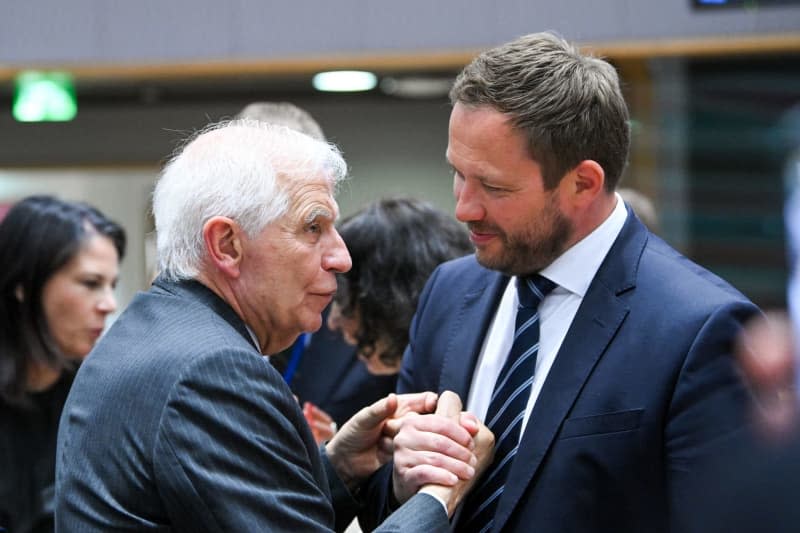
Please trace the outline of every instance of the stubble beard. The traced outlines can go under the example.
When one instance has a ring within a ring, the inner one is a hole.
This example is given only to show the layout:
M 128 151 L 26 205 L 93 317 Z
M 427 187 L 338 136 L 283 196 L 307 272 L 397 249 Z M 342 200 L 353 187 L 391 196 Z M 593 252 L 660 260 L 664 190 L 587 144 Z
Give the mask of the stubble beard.
M 548 203 L 539 220 L 531 222 L 524 230 L 514 234 L 508 234 L 495 227 L 493 229 L 501 240 L 501 249 L 499 253 L 489 255 L 486 250 L 476 249 L 476 258 L 479 263 L 486 268 L 498 271 L 510 276 L 524 276 L 539 272 L 550 264 L 565 251 L 573 234 L 573 225 L 554 204 Z

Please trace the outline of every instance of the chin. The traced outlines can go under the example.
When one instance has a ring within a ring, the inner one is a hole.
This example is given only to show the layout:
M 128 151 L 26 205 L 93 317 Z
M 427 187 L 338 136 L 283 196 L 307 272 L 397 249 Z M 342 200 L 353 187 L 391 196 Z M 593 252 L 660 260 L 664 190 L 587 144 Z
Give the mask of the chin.
M 312 333 L 317 331 L 321 328 L 322 324 L 322 320 L 321 315 L 317 315 L 316 319 L 305 321 L 303 327 L 302 332 L 308 332 Z

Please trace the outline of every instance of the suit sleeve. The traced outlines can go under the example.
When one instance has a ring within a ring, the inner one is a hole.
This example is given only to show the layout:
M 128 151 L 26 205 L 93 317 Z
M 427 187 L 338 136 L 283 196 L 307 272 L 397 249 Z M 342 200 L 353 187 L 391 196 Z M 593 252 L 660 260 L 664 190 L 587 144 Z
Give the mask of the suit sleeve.
M 696 335 L 678 376 L 668 414 L 664 438 L 671 525 L 673 531 L 688 531 L 701 507 L 696 502 L 698 488 L 703 486 L 707 477 L 713 474 L 715 466 L 735 452 L 745 435 L 747 424 L 748 393 L 737 370 L 733 356 L 733 342 L 741 330 L 742 324 L 759 311 L 749 303 L 738 302 L 721 307 L 709 316 Z
M 155 475 L 172 522 L 179 531 L 330 531 L 334 518 L 328 495 L 313 472 L 322 469 L 317 449 L 307 430 L 302 425 L 302 416 L 287 387 L 266 360 L 247 352 L 231 350 L 198 358 L 184 373 L 174 387 L 162 417 L 153 455 Z

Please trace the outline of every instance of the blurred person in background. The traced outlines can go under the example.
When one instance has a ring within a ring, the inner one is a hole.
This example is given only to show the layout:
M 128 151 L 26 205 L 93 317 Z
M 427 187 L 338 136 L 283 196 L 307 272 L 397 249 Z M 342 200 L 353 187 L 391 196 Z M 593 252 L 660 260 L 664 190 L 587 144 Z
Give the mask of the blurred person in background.
M 77 366 L 86 357 L 103 331 L 107 316 L 116 310 L 116 302 L 113 293 L 125 247 L 125 231 L 90 205 L 63 201 L 50 196 L 31 196 L 16 203 L 0 223 L 0 380 L 0 527 L 15 533 L 53 531 L 53 493 L 57 424 Z
M 798 371 L 800 367 L 800 241 L 800 105 L 787 111 L 781 124 L 781 130 L 790 152 L 785 169 L 786 199 L 784 206 L 784 219 L 789 273 L 787 291 L 788 311 L 771 310 L 749 322 L 739 338 L 736 357 L 752 395 L 751 414 L 753 425 L 751 438 L 733 456 L 723 458 L 717 474 L 699 490 L 703 498 L 710 501 L 710 511 L 697 529 L 697 533 L 792 533 L 800 531 L 800 508 L 797 504 L 797 490 L 800 485 L 800 396 L 798 392 Z
M 303 332 L 290 348 L 270 357 L 270 361 L 282 374 L 303 407 L 303 411 L 318 443 L 330 440 L 337 428 L 361 409 L 394 391 L 396 381 L 394 376 L 383 376 L 371 375 L 359 361 L 355 347 L 344 340 L 340 331 L 322 327 L 318 332 Z M 305 134 L 319 141 L 326 142 L 326 138 L 321 127 L 308 112 L 289 102 L 264 102 L 250 103 L 235 116 L 241 118 L 282 125 Z M 323 313 L 323 324 L 327 321 L 331 308 L 329 305 Z
M 469 254 L 474 250 L 465 228 L 452 217 L 424 201 L 414 199 L 398 198 L 375 202 L 342 222 L 339 230 L 351 256 L 353 267 L 339 277 L 340 282 L 328 320 L 328 327 L 342 331 L 346 340 L 357 347 L 357 353 L 369 372 L 376 375 L 397 375 L 404 350 L 408 342 L 408 330 L 421 292 L 431 272 L 441 263 Z
M 307 135 L 316 140 L 326 142 L 326 138 L 321 127 L 308 112 L 289 102 L 254 102 L 246 105 L 234 118 L 256 120 L 268 123 L 282 125 Z
M 452 217 L 424 201 L 407 198 L 384 199 L 371 204 L 342 222 L 339 230 L 351 256 L 353 266 L 350 271 L 339 275 L 339 286 L 327 319 L 328 329 L 341 333 L 349 344 L 356 347 L 355 352 L 375 384 L 379 384 L 388 391 L 394 390 L 404 349 L 408 341 L 408 330 L 421 290 L 433 269 L 445 261 L 471 253 L 473 249 L 465 229 Z M 312 428 L 321 440 L 326 436 L 325 414 L 323 409 L 309 406 Z M 341 383 L 338 390 L 350 390 L 354 383 Z

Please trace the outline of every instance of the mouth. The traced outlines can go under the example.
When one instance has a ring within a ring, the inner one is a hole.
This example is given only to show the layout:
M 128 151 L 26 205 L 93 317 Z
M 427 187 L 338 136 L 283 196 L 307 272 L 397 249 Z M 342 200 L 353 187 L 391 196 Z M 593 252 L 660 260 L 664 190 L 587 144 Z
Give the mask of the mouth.
M 326 303 L 324 304 L 326 305 L 331 302 L 333 298 L 336 293 L 336 290 L 332 290 L 334 291 L 312 293 L 312 296 L 315 296 L 324 299 Z
M 93 340 L 97 339 L 101 336 L 103 332 L 103 328 L 94 328 L 90 329 L 90 334 Z
M 490 241 L 498 236 L 498 233 L 495 231 L 488 230 L 484 228 L 472 227 L 469 228 L 470 234 L 470 239 L 474 245 L 479 246 L 487 244 Z

